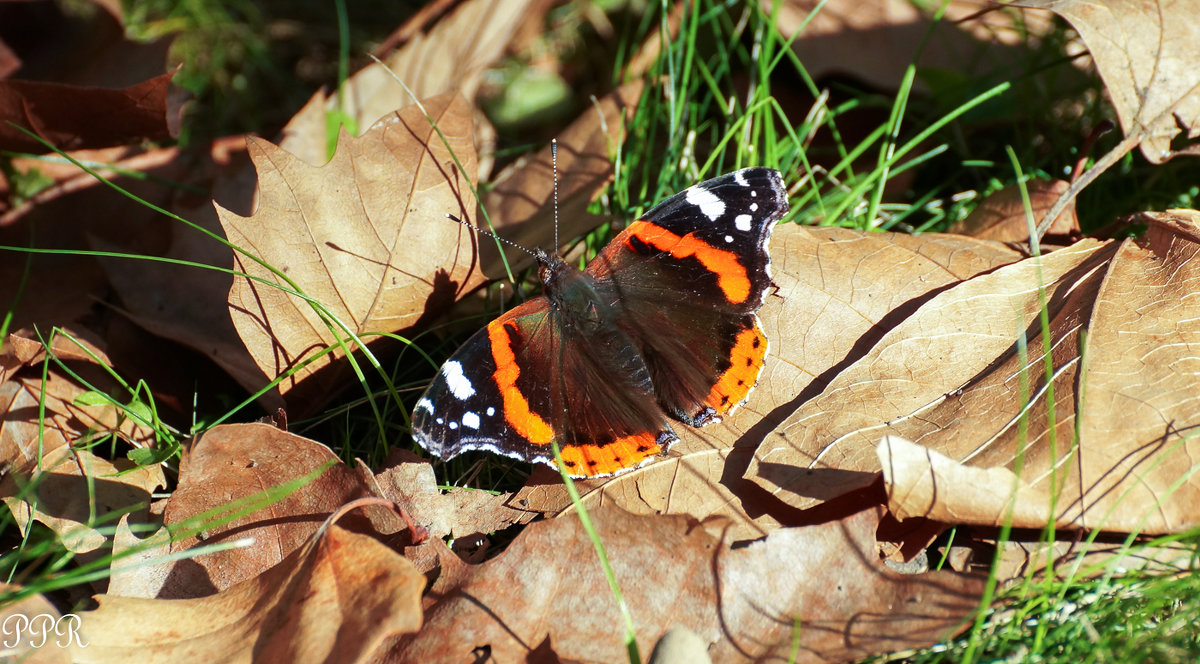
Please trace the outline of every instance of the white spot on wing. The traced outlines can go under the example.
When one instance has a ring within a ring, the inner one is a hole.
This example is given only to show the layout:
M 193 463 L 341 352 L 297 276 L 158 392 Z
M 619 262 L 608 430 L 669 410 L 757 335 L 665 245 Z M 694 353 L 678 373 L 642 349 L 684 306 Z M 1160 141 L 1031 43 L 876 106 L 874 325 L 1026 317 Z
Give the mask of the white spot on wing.
M 495 408 L 490 406 L 489 406 L 486 411 L 486 415 L 491 416 L 495 415 Z
M 458 427 L 458 423 L 453 421 L 449 422 L 448 427 L 451 430 L 456 430 Z
M 745 178 L 744 174 L 744 170 L 739 170 L 734 173 L 735 182 L 741 186 L 747 186 L 749 184 Z
M 425 398 L 421 398 L 416 404 L 413 411 L 420 410 L 424 410 L 430 413 L 433 413 L 433 404 L 429 399 Z
M 729 235 L 725 235 L 723 240 L 727 243 L 732 243 L 733 241 L 733 237 Z
M 750 208 L 749 206 L 750 211 L 754 212 L 758 210 L 758 204 L 756 203 L 751 203 Z
M 474 429 L 478 429 L 480 425 L 480 417 L 474 412 L 469 411 L 463 414 L 462 421 L 462 426 Z
M 725 213 L 725 203 L 716 195 L 710 191 L 697 187 L 692 187 L 686 190 L 685 198 L 688 202 L 698 206 L 703 214 L 711 220 L 715 220 Z
M 465 400 L 475 394 L 475 390 L 469 379 L 464 375 L 462 365 L 456 361 L 447 361 L 442 368 L 442 374 L 451 393 L 454 397 L 460 400 Z
M 751 223 L 752 221 L 752 216 L 745 214 L 735 216 L 735 226 L 737 230 L 745 232 L 750 231 L 752 227 Z

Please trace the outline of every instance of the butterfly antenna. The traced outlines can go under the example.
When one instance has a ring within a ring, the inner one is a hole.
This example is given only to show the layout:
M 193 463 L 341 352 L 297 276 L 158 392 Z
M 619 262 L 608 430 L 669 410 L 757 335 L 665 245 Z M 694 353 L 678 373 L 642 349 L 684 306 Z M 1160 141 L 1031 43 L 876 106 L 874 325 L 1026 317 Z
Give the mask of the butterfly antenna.
M 558 202 L 559 195 L 558 190 L 557 161 L 557 141 L 555 137 L 551 142 L 552 169 L 553 181 L 554 243 L 554 255 L 558 256 L 559 246 Z
M 491 237 L 498 241 L 521 250 L 537 259 L 538 254 L 519 244 L 502 237 L 492 232 L 460 219 L 452 214 L 447 213 L 446 217 L 478 233 Z

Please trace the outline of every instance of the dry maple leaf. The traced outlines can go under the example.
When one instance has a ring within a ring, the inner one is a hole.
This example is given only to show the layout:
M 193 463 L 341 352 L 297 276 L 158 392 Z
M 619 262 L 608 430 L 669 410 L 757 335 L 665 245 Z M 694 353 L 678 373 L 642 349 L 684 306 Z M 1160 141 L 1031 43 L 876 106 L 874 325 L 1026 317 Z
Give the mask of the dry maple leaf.
M 422 622 L 420 598 L 426 580 L 407 560 L 374 539 L 326 523 L 301 547 L 268 571 L 209 597 L 190 599 L 149 599 L 98 595 L 99 608 L 77 614 L 82 618 L 81 634 L 87 647 L 71 649 L 72 661 L 98 663 L 208 661 L 235 662 L 350 662 L 361 661 L 390 636 L 417 630 Z
M 1200 136 L 1200 26 L 1195 19 L 1200 13 L 1200 2 L 1192 0 L 1021 0 L 1014 5 L 1050 10 L 1067 20 L 1087 45 L 1112 100 L 1124 133 L 1138 142 L 1146 159 L 1153 163 L 1161 163 L 1181 154 L 1200 154 L 1195 142 Z M 1177 147 L 1172 144 L 1180 137 L 1186 145 Z
M 933 471 L 938 494 L 948 499 L 977 491 L 979 472 L 953 469 L 960 464 L 982 469 L 999 467 L 1007 478 L 1020 467 L 1018 498 L 1033 501 L 1016 506 L 1014 525 L 1038 528 L 1051 513 L 1059 527 L 1102 528 L 1121 531 L 1174 532 L 1195 526 L 1200 508 L 1200 483 L 1194 477 L 1197 443 L 1187 432 L 1195 425 L 1200 386 L 1189 363 L 1200 340 L 1195 292 L 1200 291 L 1196 212 L 1148 215 L 1145 249 L 1131 241 L 1103 244 L 1090 240 L 968 280 L 936 296 L 877 343 L 866 356 L 843 371 L 822 394 L 805 404 L 763 442 L 746 477 L 797 508 L 870 483 L 882 466 L 875 448 L 885 433 L 905 438 L 947 458 L 924 466 L 906 465 L 918 473 Z M 969 520 L 995 525 L 1006 518 L 994 499 L 974 506 L 986 516 Z M 1042 340 L 1038 320 L 1043 306 L 1039 286 L 1043 287 L 1051 338 Z M 1048 346 L 1053 370 L 1053 408 L 1042 350 Z M 1023 359 L 1016 340 L 1025 335 L 1029 356 Z M 962 507 L 946 506 L 960 518 L 970 517 Z M 910 480 L 892 479 L 896 486 L 911 486 Z
M 183 551 L 200 544 L 212 544 L 236 538 L 253 537 L 252 545 L 210 553 L 176 562 L 159 596 L 166 598 L 198 597 L 220 591 L 257 576 L 308 542 L 328 515 L 351 500 L 373 495 L 369 481 L 358 470 L 347 467 L 325 446 L 267 424 L 219 425 L 200 436 L 185 453 L 180 464 L 179 485 L 168 501 L 164 513 L 164 524 L 172 529 L 203 513 L 301 477 L 332 463 L 324 473 L 271 505 L 204 532 L 202 537 L 176 538 L 171 545 L 171 552 Z M 401 527 L 393 515 L 368 508 L 377 532 L 389 536 Z
M 595 510 L 591 515 L 632 615 L 642 653 L 672 627 L 686 627 L 702 637 L 715 661 L 726 662 L 787 658 L 799 625 L 799 663 L 858 657 L 936 641 L 948 635 L 976 605 L 981 579 L 942 572 L 907 577 L 884 570 L 872 551 L 879 511 L 861 513 L 842 522 L 772 532 L 766 539 L 735 549 L 684 516 L 634 516 L 612 507 Z M 577 519 L 562 519 L 531 524 L 501 555 L 476 567 L 450 561 L 429 592 L 424 629 L 399 641 L 385 660 L 391 662 L 462 661 L 485 645 L 497 661 L 521 661 L 535 652 L 570 661 L 622 661 L 625 657 L 621 619 L 592 544 Z
M 424 102 L 429 118 L 415 105 L 403 108 L 357 139 L 342 135 L 335 158 L 322 167 L 311 166 L 265 141 L 251 138 L 250 151 L 260 177 L 260 200 L 254 215 L 246 219 L 219 207 L 218 212 L 229 240 L 277 268 L 356 334 L 393 333 L 408 329 L 452 303 L 457 296 L 484 281 L 476 266 L 475 236 L 446 218 L 447 213 L 473 222 L 476 204 L 472 191 L 475 166 L 471 109 L 459 95 L 444 95 Z M 345 337 L 305 301 L 268 284 L 278 279 L 263 267 L 239 254 L 235 259 L 237 268 L 268 283 L 237 277 L 228 295 L 235 327 L 260 369 L 270 378 L 298 370 L 278 385 L 294 415 L 305 412 L 344 384 L 338 372 L 324 372 L 320 380 L 309 379 L 333 360 L 317 354 L 337 343 L 335 334 Z M 431 122 L 437 125 L 448 144 L 435 132 Z M 291 393 L 307 381 L 301 394 Z M 460 172 L 452 153 L 466 172 Z

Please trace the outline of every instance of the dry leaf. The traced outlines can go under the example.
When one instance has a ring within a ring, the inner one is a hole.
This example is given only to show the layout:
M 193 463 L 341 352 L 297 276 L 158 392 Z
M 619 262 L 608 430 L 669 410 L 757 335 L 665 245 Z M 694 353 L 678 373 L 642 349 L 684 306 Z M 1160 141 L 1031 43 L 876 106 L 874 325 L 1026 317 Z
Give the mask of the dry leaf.
M 81 612 L 83 637 L 89 646 L 71 650 L 73 661 L 98 663 L 207 661 L 238 662 L 360 661 L 390 635 L 415 631 L 421 624 L 420 596 L 426 579 L 406 560 L 369 536 L 356 534 L 328 524 L 316 532 L 306 544 L 266 572 L 207 598 L 169 600 L 98 596 L 99 609 Z
M 280 270 L 356 334 L 400 332 L 438 313 L 459 295 L 484 281 L 476 266 L 475 236 L 445 218 L 449 214 L 474 222 L 476 203 L 471 190 L 475 167 L 470 108 L 460 96 L 446 95 L 425 101 L 424 106 L 449 144 L 449 150 L 418 107 L 408 106 L 357 139 L 342 135 L 336 156 L 324 167 L 313 167 L 265 141 L 251 139 L 250 151 L 259 172 L 260 200 L 254 215 L 246 219 L 222 208 L 217 210 L 229 240 Z M 267 283 L 237 277 L 228 295 L 234 323 L 244 344 L 266 376 L 275 377 L 293 369 L 298 371 L 278 385 L 292 415 L 302 415 L 345 384 L 341 371 L 325 371 L 319 380 L 308 380 L 331 362 L 331 355 L 316 355 L 336 343 L 335 333 L 308 302 L 269 285 L 278 279 L 253 261 L 239 255 L 235 259 L 237 268 Z M 450 152 L 456 155 L 467 174 L 460 173 Z M 308 381 L 299 394 L 293 389 Z
M 65 85 L 56 83 L 12 80 L 0 81 L 0 149 L 41 154 L 49 151 L 42 144 L 10 125 L 11 122 L 32 132 L 60 149 L 69 150 L 104 147 L 145 140 L 165 140 L 171 138 L 168 122 L 167 88 L 174 73 L 167 73 L 130 87 L 118 90 Z
M 1200 340 L 1193 294 L 1198 288 L 1196 212 L 1179 212 L 1148 216 L 1147 248 L 1129 242 L 1103 244 L 1088 240 L 1041 258 L 1032 258 L 962 283 L 938 295 L 882 339 L 869 354 L 841 373 L 821 395 L 805 404 L 763 442 L 746 476 L 796 508 L 869 484 L 881 468 L 875 445 L 886 434 L 903 437 L 959 463 L 952 466 L 932 464 L 938 501 L 977 492 L 978 475 L 956 466 L 1015 469 L 1020 458 L 1021 494 L 1035 501 L 1015 507 L 1015 527 L 1043 527 L 1048 487 L 1059 487 L 1053 503 L 1057 526 L 1157 533 L 1183 530 L 1195 526 L 1200 507 L 1200 484 L 1192 475 L 1200 449 L 1186 434 L 1196 418 L 1199 387 L 1187 363 Z M 1052 348 L 1054 419 L 1050 419 L 1043 343 Z M 1041 340 L 1039 284 L 1044 284 L 1051 339 Z M 976 505 L 989 525 L 1000 523 L 993 503 Z M 961 519 L 975 518 L 949 502 L 938 508 Z M 1016 342 L 1026 335 L 1029 358 L 1022 362 Z
M 1200 2 L 1191 0 L 1019 0 L 1016 5 L 1050 10 L 1068 21 L 1087 45 L 1108 91 L 1126 136 L 1139 139 L 1143 155 L 1152 163 L 1162 163 L 1181 154 L 1200 155 L 1200 149 L 1194 143 L 1200 136 L 1200 54 L 1200 25 L 1194 18 L 1200 14 Z M 1174 146 L 1179 138 L 1192 145 Z
M 0 354 L 0 462 L 7 470 L 0 482 L 0 494 L 24 534 L 33 521 L 41 522 L 62 537 L 64 545 L 77 554 L 94 551 L 105 543 L 105 537 L 92 526 L 128 511 L 144 512 L 153 490 L 167 483 L 159 466 L 139 467 L 127 459 L 108 461 L 83 448 L 84 443 L 114 434 L 138 446 L 150 446 L 155 439 L 152 430 L 120 416 L 114 406 L 86 406 L 75 402 L 84 391 L 75 381 L 63 377 L 57 369 L 48 370 L 44 383 L 40 374 L 45 351 L 41 344 L 17 335 L 9 335 Z M 112 386 L 103 372 L 78 344 L 58 335 L 50 345 L 55 354 L 98 387 Z M 91 344 L 83 344 L 103 362 L 108 362 L 101 349 Z
M 640 649 L 645 654 L 672 626 L 694 630 L 708 645 L 714 661 L 729 662 L 787 658 L 799 624 L 800 663 L 859 657 L 935 641 L 948 635 L 975 607 L 982 580 L 943 572 L 907 577 L 886 571 L 875 559 L 873 540 L 879 512 L 862 513 L 843 522 L 772 532 L 766 539 L 735 550 L 686 517 L 636 516 L 611 507 L 594 511 L 592 517 L 633 618 Z M 479 566 L 451 565 L 430 589 L 426 625 L 418 634 L 402 638 L 386 660 L 393 662 L 464 661 L 478 648 L 488 647 L 495 661 L 522 661 L 536 650 L 569 661 L 622 661 L 625 657 L 621 620 L 591 542 L 576 519 L 561 519 L 531 524 L 503 554 Z
M 764 11 L 775 12 L 778 29 L 784 38 L 793 38 L 792 47 L 812 78 L 819 79 L 830 74 L 851 75 L 879 89 L 894 89 L 899 85 L 908 66 L 915 63 L 920 68 L 974 73 L 966 68 L 975 63 L 986 63 L 990 69 L 1019 61 L 1020 54 L 1007 51 L 1004 46 L 1018 46 L 1032 34 L 1044 34 L 1052 28 L 1052 21 L 1029 19 L 1029 13 L 1012 8 L 980 14 L 980 10 L 989 7 L 988 2 L 955 0 L 941 5 L 923 5 L 900 0 L 833 0 L 825 3 L 814 0 L 761 1 Z M 944 11 L 943 19 L 936 24 L 931 21 L 935 9 Z M 975 20 L 963 22 L 969 16 Z
M 334 464 L 314 480 L 268 506 L 193 537 L 174 540 L 171 552 L 184 551 L 201 543 L 212 544 L 238 538 L 254 538 L 252 545 L 205 554 L 175 563 L 159 597 L 176 598 L 196 597 L 218 592 L 256 576 L 274 566 L 310 539 L 328 515 L 351 500 L 373 495 L 362 474 L 346 466 L 325 446 L 266 424 L 219 425 L 200 436 L 185 453 L 180 464 L 179 485 L 167 503 L 163 521 L 168 528 L 175 528 L 207 511 L 256 494 L 313 472 L 325 464 Z M 396 532 L 400 526 L 393 521 L 379 529 L 384 535 Z M 373 510 L 369 514 L 376 520 L 386 519 Z
M 131 531 L 127 514 L 119 521 L 113 537 L 112 554 L 114 559 L 106 593 L 111 596 L 153 598 L 158 596 L 172 571 L 172 565 L 161 560 L 170 553 L 171 546 L 170 533 L 166 528 L 160 528 L 150 536 L 141 539 Z
M 445 492 L 438 488 L 433 468 L 426 460 L 407 450 L 394 449 L 383 470 L 374 475 L 374 493 L 399 505 L 407 511 L 416 524 L 427 529 L 432 538 L 451 537 L 455 539 L 494 532 L 515 524 L 526 523 L 536 517 L 535 513 L 511 508 L 507 506 L 511 493 L 494 494 L 483 490 L 455 488 Z
M 85 450 L 61 446 L 49 451 L 42 457 L 38 471 L 30 477 L 16 470 L 8 474 L 0 484 L 0 493 L 22 533 L 27 534 L 31 522 L 38 521 L 59 535 L 65 547 L 78 554 L 94 551 L 105 543 L 106 537 L 92 527 L 128 512 L 138 514 L 140 519 L 145 517 L 152 491 L 167 484 L 158 465 L 139 467 L 127 459 L 110 462 Z
M 988 196 L 963 220 L 952 226 L 949 232 L 970 235 L 977 238 L 1002 242 L 1029 243 L 1029 227 L 1019 185 L 1010 185 Z M 1026 186 L 1033 220 L 1036 224 L 1069 187 L 1069 182 L 1058 180 L 1030 180 Z M 1081 233 L 1073 200 L 1070 205 L 1052 221 L 1047 234 L 1058 244 L 1066 244 L 1080 237 Z

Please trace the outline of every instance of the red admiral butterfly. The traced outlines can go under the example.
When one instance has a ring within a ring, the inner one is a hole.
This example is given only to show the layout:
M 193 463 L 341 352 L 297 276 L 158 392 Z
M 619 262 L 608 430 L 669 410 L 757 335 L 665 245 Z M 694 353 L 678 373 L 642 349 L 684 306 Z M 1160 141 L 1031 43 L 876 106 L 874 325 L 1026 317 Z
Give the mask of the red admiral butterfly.
M 413 410 L 413 436 L 425 449 L 444 459 L 478 449 L 555 466 L 551 440 L 557 440 L 567 472 L 574 477 L 608 476 L 642 465 L 678 439 L 666 417 L 697 427 L 716 422 L 746 400 L 761 371 L 768 343 L 756 314 L 771 283 L 768 244 L 773 227 L 788 210 L 786 189 L 777 170 L 748 168 L 711 179 L 672 196 L 629 225 L 581 271 L 539 250 L 536 254 L 545 294 L 513 308 L 475 335 L 448 360 Z

